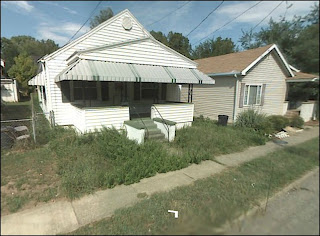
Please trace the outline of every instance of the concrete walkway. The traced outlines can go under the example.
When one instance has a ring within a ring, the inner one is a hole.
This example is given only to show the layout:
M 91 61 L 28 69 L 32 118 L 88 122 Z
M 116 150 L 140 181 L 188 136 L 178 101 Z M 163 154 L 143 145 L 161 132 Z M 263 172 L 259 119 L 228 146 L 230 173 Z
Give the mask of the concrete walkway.
M 50 203 L 27 210 L 1 217 L 1 234 L 29 234 L 36 235 L 65 233 L 73 231 L 80 227 L 92 222 L 100 220 L 113 215 L 116 209 L 133 205 L 142 199 L 137 196 L 140 193 L 152 194 L 156 192 L 160 192 L 167 191 L 179 186 L 188 185 L 199 179 L 206 178 L 222 171 L 231 166 L 235 166 L 240 164 L 265 155 L 273 151 L 280 149 L 284 146 L 291 146 L 319 136 L 319 127 L 311 127 L 284 139 L 289 144 L 281 145 L 270 142 L 263 146 L 251 147 L 243 152 L 219 156 L 215 159 L 222 164 L 212 161 L 202 161 L 199 165 L 193 164 L 186 168 L 180 170 L 159 174 L 149 178 L 143 179 L 138 183 L 126 186 L 125 185 L 117 186 L 112 189 L 103 190 L 71 202 L 65 201 Z

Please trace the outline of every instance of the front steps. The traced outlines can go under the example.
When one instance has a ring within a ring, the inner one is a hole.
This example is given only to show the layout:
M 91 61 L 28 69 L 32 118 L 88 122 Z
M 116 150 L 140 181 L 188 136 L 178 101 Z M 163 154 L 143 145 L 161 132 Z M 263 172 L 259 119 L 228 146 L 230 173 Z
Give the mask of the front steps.
M 124 123 L 135 128 L 140 129 L 144 129 L 145 131 L 145 138 L 148 139 L 159 140 L 163 140 L 165 139 L 165 135 L 161 132 L 161 130 L 157 128 L 157 126 L 154 122 L 154 121 L 149 118 L 143 118 L 139 119 L 133 119 L 129 121 L 127 121 Z
M 293 110 L 287 110 L 286 114 L 284 116 L 290 119 L 294 118 L 295 117 L 300 115 L 300 111 L 295 109 L 291 109 Z

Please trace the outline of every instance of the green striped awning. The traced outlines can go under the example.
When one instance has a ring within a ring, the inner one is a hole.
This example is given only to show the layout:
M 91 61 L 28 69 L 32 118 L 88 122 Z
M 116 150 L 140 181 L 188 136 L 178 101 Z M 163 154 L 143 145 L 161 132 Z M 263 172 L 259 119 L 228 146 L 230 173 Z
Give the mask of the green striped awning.
M 214 84 L 214 80 L 196 69 L 184 68 L 168 67 L 153 65 L 145 65 L 124 63 L 88 60 L 80 59 L 71 65 L 56 76 L 55 82 L 66 80 L 76 80 L 99 81 L 137 82 L 169 83 L 185 84 Z

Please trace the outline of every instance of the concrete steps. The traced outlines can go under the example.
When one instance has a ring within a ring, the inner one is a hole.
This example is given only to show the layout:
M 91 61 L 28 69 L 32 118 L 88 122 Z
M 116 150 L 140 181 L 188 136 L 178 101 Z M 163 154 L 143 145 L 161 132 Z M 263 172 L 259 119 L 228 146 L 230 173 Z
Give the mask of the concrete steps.
M 292 110 L 287 110 L 286 114 L 284 116 L 290 119 L 292 118 L 300 115 L 300 111 L 298 110 L 294 109 Z
M 130 124 L 137 127 L 141 127 L 142 129 L 146 129 L 146 138 L 149 139 L 160 140 L 165 139 L 165 135 L 161 132 L 161 130 L 157 128 L 157 126 L 154 122 L 154 121 L 149 118 L 144 118 L 140 119 L 134 119 L 130 120 Z

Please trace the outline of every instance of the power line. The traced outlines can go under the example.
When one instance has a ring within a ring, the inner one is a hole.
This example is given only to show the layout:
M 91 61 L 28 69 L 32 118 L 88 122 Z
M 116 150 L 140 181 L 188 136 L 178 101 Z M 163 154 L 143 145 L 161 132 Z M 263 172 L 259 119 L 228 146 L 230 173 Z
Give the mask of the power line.
M 208 35 L 201 39 L 196 42 L 195 44 L 199 42 L 208 37 L 216 32 L 230 23 L 235 20 L 239 17 L 241 16 L 248 11 L 262 2 L 263 1 L 259 1 L 259 2 L 255 4 L 246 10 L 236 17 L 234 18 L 230 21 L 225 24 Z
M 281 5 L 284 1 L 281 2 L 274 8 L 273 9 L 268 15 L 261 20 L 258 24 L 254 26 L 251 30 L 252 31 L 259 25 L 269 16 Z
M 166 15 L 160 19 L 152 23 L 147 25 L 146 27 L 150 27 L 149 26 L 154 24 L 162 20 L 174 12 L 178 11 L 180 9 L 191 2 L 192 1 L 190 1 L 186 2 L 186 3 L 175 10 Z
M 79 29 L 69 40 L 66 44 L 68 44 L 76 35 L 84 26 L 91 18 L 93 15 L 95 11 L 101 3 L 103 1 L 100 1 L 96 6 L 92 12 L 91 13 L 89 17 L 85 22 Z
M 219 4 L 219 5 L 206 16 L 196 27 L 189 32 L 186 36 L 187 37 L 196 29 L 207 19 L 210 15 L 214 12 L 223 4 L 224 0 Z

